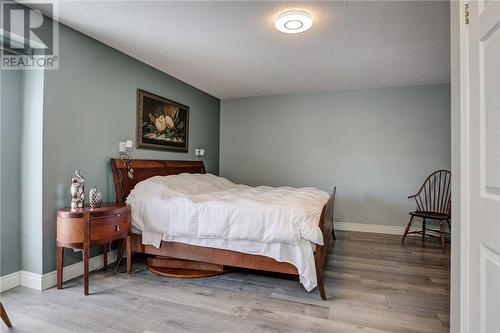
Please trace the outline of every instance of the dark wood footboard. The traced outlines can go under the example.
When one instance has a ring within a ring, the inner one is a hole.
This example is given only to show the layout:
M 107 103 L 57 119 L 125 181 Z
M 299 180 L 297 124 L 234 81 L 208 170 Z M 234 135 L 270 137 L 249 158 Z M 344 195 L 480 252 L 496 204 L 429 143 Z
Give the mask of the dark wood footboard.
M 315 263 L 317 279 L 317 285 L 320 295 L 323 300 L 327 300 L 325 289 L 324 287 L 323 274 L 326 257 L 330 243 L 332 239 L 333 235 L 333 211 L 334 193 L 330 199 L 324 207 L 320 219 L 320 227 L 322 231 L 323 235 L 324 245 L 316 245 L 315 258 Z

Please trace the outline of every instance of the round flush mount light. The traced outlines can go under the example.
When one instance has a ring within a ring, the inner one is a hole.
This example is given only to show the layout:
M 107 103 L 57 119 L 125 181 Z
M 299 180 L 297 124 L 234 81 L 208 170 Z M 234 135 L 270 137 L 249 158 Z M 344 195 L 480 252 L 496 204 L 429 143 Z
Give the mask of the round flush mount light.
M 280 13 L 276 19 L 275 24 L 276 29 L 282 32 L 287 33 L 300 33 L 305 31 L 309 29 L 312 25 L 312 19 L 311 15 L 307 12 L 303 10 L 289 10 L 284 12 Z

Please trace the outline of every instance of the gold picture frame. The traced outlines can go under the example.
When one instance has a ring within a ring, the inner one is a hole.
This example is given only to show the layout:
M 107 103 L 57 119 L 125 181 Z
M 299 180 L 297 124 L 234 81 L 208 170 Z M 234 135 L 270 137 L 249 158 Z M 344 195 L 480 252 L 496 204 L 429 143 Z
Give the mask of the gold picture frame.
M 137 148 L 182 152 L 188 153 L 189 126 L 189 107 L 168 99 L 137 88 L 137 112 L 136 135 Z

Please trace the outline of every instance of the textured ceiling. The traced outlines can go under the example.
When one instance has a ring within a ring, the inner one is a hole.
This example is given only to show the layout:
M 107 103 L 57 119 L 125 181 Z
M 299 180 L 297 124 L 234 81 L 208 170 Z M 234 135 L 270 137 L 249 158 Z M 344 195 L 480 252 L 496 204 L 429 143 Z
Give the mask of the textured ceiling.
M 223 1 L 219 2 L 161 1 L 147 2 L 123 1 L 56 1 L 59 5 L 59 20 L 67 25 L 219 98 L 296 93 L 306 92 L 438 83 L 449 82 L 449 3 L 434 1 L 304 2 L 277 2 L 257 1 L 235 2 Z M 283 34 L 274 29 L 274 19 L 281 10 L 301 8 L 312 12 L 314 23 L 310 30 L 301 34 Z

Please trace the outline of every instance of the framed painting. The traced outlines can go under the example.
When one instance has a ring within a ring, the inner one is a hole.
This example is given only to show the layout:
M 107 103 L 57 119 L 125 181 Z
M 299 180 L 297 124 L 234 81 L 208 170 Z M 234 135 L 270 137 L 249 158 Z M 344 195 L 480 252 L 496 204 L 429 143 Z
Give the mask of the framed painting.
M 189 116 L 189 107 L 143 90 L 137 89 L 137 148 L 156 149 L 161 150 L 183 152 L 188 152 Z

